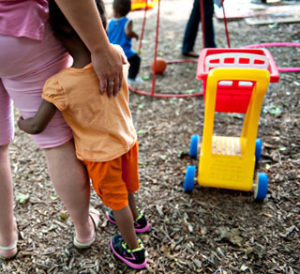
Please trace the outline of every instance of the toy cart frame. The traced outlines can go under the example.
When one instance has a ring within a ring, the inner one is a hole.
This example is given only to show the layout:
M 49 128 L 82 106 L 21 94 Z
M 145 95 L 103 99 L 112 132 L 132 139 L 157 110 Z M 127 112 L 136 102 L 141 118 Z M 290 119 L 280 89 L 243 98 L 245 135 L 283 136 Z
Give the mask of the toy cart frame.
M 253 178 L 256 163 L 261 159 L 262 140 L 256 139 L 261 108 L 265 94 L 268 88 L 269 82 L 279 82 L 279 72 L 271 54 L 267 49 L 216 49 L 210 48 L 202 50 L 199 58 L 196 78 L 203 81 L 205 105 L 205 115 L 202 141 L 198 172 L 198 184 L 204 186 L 249 191 L 254 187 L 254 195 L 256 200 L 262 200 L 266 197 L 268 189 L 268 175 L 264 173 L 258 173 L 254 183 Z M 243 128 L 240 137 L 213 136 L 214 120 L 215 112 L 245 113 Z M 185 177 L 184 190 L 188 192 L 193 191 L 196 166 L 188 166 Z M 190 145 L 190 156 L 196 158 L 198 153 L 199 135 L 192 135 Z

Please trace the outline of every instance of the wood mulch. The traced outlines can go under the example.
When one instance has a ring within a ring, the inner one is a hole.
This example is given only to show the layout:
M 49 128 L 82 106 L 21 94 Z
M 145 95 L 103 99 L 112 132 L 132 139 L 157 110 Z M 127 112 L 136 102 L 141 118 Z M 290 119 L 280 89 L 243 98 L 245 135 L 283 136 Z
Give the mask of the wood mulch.
M 183 187 L 186 165 L 198 165 L 198 160 L 191 159 L 188 155 L 190 136 L 194 134 L 202 134 L 204 111 L 203 97 L 191 97 L 184 99 L 158 99 L 131 93 L 131 109 L 138 135 L 140 147 L 139 165 L 141 181 L 141 188 L 137 195 L 137 201 L 152 225 L 151 231 L 141 236 L 148 253 L 148 267 L 139 273 L 265 273 L 300 273 L 300 247 L 299 243 L 300 215 L 300 73 L 280 73 L 280 82 L 270 84 L 261 112 L 258 135 L 263 141 L 262 158 L 257 169 L 269 175 L 269 191 L 266 200 L 262 203 L 254 202 L 253 193 L 200 187 L 196 184 L 192 194 L 185 193 Z M 95 244 L 87 251 L 78 251 L 72 244 L 74 230 L 62 203 L 57 196 L 49 179 L 43 152 L 36 147 L 28 135 L 16 130 L 16 135 L 10 150 L 16 201 L 15 214 L 22 237 L 18 243 L 19 253 L 15 259 L 6 262 L 0 261 L 0 273 L 136 273 L 114 259 L 109 247 L 109 240 L 118 230 L 107 222 L 105 215 L 106 209 L 93 191 L 90 203 L 101 212 L 101 221 Z M 159 55 L 167 59 L 181 58 L 180 53 L 181 40 L 192 1 L 165 0 L 162 4 Z M 238 48 L 246 45 L 267 42 L 300 42 L 299 24 L 249 26 L 242 20 L 229 22 L 229 29 L 232 46 Z M 188 93 L 202 90 L 201 82 L 195 80 L 196 64 L 177 64 L 168 66 L 164 75 L 157 78 L 157 93 Z M 149 11 L 143 48 L 141 76 L 146 79 L 151 77 L 149 66 L 152 60 L 154 43 L 155 11 Z M 279 67 L 299 67 L 300 48 L 269 48 Z M 214 128 L 228 135 L 239 135 L 243 117 L 239 115 L 219 115 Z M 217 43 L 219 47 L 226 47 L 223 22 L 215 21 Z M 143 12 L 132 13 L 135 28 L 139 31 L 142 22 Z M 151 80 L 146 80 L 143 89 L 150 92 Z M 201 50 L 201 35 L 199 31 L 196 50 Z

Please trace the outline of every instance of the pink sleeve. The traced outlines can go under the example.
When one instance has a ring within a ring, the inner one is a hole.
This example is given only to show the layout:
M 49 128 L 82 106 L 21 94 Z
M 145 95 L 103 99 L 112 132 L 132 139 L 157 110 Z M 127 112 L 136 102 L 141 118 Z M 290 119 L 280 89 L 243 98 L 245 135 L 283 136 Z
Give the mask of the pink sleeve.
M 36 40 L 42 40 L 44 35 L 45 25 L 48 19 L 49 10 L 48 7 L 48 0 L 12 0 L 10 1 L 0 1 L 0 34 L 2 34 L 17 37 L 25 37 L 30 38 Z

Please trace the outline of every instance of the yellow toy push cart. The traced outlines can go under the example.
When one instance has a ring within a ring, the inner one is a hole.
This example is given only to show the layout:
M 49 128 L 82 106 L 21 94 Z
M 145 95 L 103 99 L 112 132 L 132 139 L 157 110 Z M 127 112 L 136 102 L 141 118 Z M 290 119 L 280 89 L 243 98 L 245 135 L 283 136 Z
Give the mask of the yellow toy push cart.
M 258 173 L 256 177 L 256 183 L 253 182 L 255 162 L 259 160 L 261 155 L 261 141 L 256 139 L 261 108 L 265 94 L 267 91 L 270 80 L 270 73 L 267 69 L 245 68 L 214 68 L 208 72 L 206 87 L 205 112 L 202 141 L 198 172 L 198 183 L 202 186 L 231 189 L 236 190 L 249 191 L 255 186 L 255 199 L 262 200 L 266 197 L 268 189 L 268 176 L 264 173 Z M 236 85 L 252 87 L 252 92 L 245 116 L 242 131 L 240 137 L 220 136 L 213 136 L 217 90 L 223 85 L 227 85 L 232 82 Z M 196 170 L 195 166 L 188 166 L 185 177 L 184 186 L 184 190 L 188 192 L 192 191 L 194 186 L 194 179 Z M 199 135 L 193 135 L 191 139 L 190 151 L 190 155 L 195 157 L 197 154 Z

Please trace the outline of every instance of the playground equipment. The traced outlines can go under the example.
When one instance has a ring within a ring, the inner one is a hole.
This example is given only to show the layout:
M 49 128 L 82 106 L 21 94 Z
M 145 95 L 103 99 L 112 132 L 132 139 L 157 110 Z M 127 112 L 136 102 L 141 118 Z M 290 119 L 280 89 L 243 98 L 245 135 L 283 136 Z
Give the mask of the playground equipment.
M 162 58 L 161 57 L 157 57 L 156 60 L 156 64 L 155 64 L 156 66 L 154 67 L 154 62 L 151 63 L 151 67 L 153 74 L 163 74 L 163 73 L 165 70 L 167 66 L 167 65 L 166 61 Z
M 132 9 L 136 9 L 138 7 L 144 9 L 144 17 L 141 30 L 138 49 L 138 53 L 141 53 L 143 39 L 145 28 L 147 16 L 148 5 L 152 2 L 155 4 L 150 7 L 157 6 L 157 13 L 155 33 L 155 40 L 153 60 L 153 67 L 156 67 L 156 62 L 158 54 L 159 34 L 160 17 L 161 5 L 161 0 L 156 0 L 152 1 L 148 0 L 132 0 Z M 137 89 L 130 86 L 129 87 L 130 90 L 137 93 L 137 94 L 149 96 L 159 98 L 183 98 L 197 96 L 202 96 L 203 94 L 202 92 L 198 92 L 189 94 L 161 94 L 155 93 L 156 74 L 154 72 L 152 76 L 152 81 L 151 92 L 148 92 Z M 166 60 L 167 65 L 175 64 L 190 63 L 197 63 L 197 60 L 193 59 L 176 59 L 172 60 Z M 224 20 L 225 29 L 228 46 L 230 47 L 229 33 L 227 27 L 227 22 L 228 21 Z M 203 39 L 203 44 L 205 44 L 204 40 L 205 34 L 204 25 L 203 20 L 201 20 L 202 24 L 201 24 L 203 31 L 202 35 Z M 204 9 L 202 7 L 201 11 L 201 18 L 205 17 L 204 16 Z M 199 0 L 201 7 L 203 6 L 203 0 Z M 220 1 L 220 5 L 223 7 L 223 1 Z M 224 8 L 223 8 L 224 18 L 226 18 Z
M 273 47 L 300 47 L 300 43 L 292 42 L 275 42 L 271 43 L 264 43 L 249 45 L 245 46 L 244 48 L 256 48 Z M 300 67 L 278 67 L 278 71 L 281 72 L 300 72 Z
M 138 7 L 144 9 L 144 18 L 143 20 L 138 51 L 140 54 L 142 47 L 142 43 L 145 29 L 147 12 L 150 6 L 152 8 L 157 5 L 156 34 L 155 39 L 155 44 L 153 60 L 153 65 L 156 66 L 155 62 L 157 57 L 159 31 L 160 17 L 160 8 L 161 0 L 156 0 L 152 1 L 148 0 L 132 0 L 132 5 L 135 10 L 137 6 Z M 200 92 L 188 94 L 161 94 L 155 93 L 155 89 L 156 77 L 153 73 L 151 92 L 148 92 L 133 88 L 134 87 L 129 87 L 130 90 L 139 94 L 153 97 L 162 98 L 174 98 L 172 97 L 182 98 L 194 96 L 202 96 L 204 93 Z M 294 43 L 286 42 L 284 43 L 266 43 L 246 46 L 243 48 L 271 47 L 277 46 L 282 47 L 299 47 L 300 43 Z M 222 8 L 223 12 L 224 24 L 225 32 L 227 43 L 228 48 L 230 48 L 230 40 L 225 9 L 223 4 L 224 0 L 218 0 L 218 5 Z M 197 60 L 189 59 L 176 59 L 174 60 L 165 60 L 168 65 L 174 64 L 191 63 L 197 63 Z M 300 67 L 294 68 L 278 68 L 278 71 L 287 72 L 300 72 Z M 204 20 L 201 20 L 203 46 L 205 43 L 205 29 Z M 201 8 L 201 18 L 204 18 L 203 0 L 199 0 Z M 266 51 L 264 52 L 267 53 L 267 57 L 272 56 Z M 155 2 L 152 6 L 150 2 Z M 273 79 L 271 73 L 271 82 Z M 148 7 L 149 3 L 151 5 Z
M 268 189 L 268 175 L 263 173 L 258 173 L 256 177 L 256 183 L 253 185 L 253 178 L 255 166 L 255 162 L 260 160 L 262 144 L 261 140 L 256 139 L 260 113 L 262 103 L 270 81 L 275 82 L 279 82 L 279 76 L 278 71 L 270 53 L 265 50 L 229 49 L 207 49 L 202 51 L 199 59 L 197 77 L 198 79 L 202 79 L 206 94 L 205 99 L 205 111 L 204 126 L 198 172 L 198 184 L 204 186 L 231 189 L 245 191 L 249 191 L 255 186 L 255 199 L 259 200 L 263 200 L 266 196 Z M 242 131 L 240 137 L 218 136 L 213 136 L 215 112 L 230 112 L 245 113 L 244 121 Z M 196 166 L 188 166 L 185 177 L 184 186 L 184 190 L 189 192 L 193 190 L 196 170 Z M 199 136 L 194 134 L 191 138 L 190 149 L 190 157 L 197 157 Z
M 131 9 L 132 11 L 136 10 L 145 9 L 151 9 L 155 7 L 156 4 L 157 6 L 158 0 L 131 0 Z

